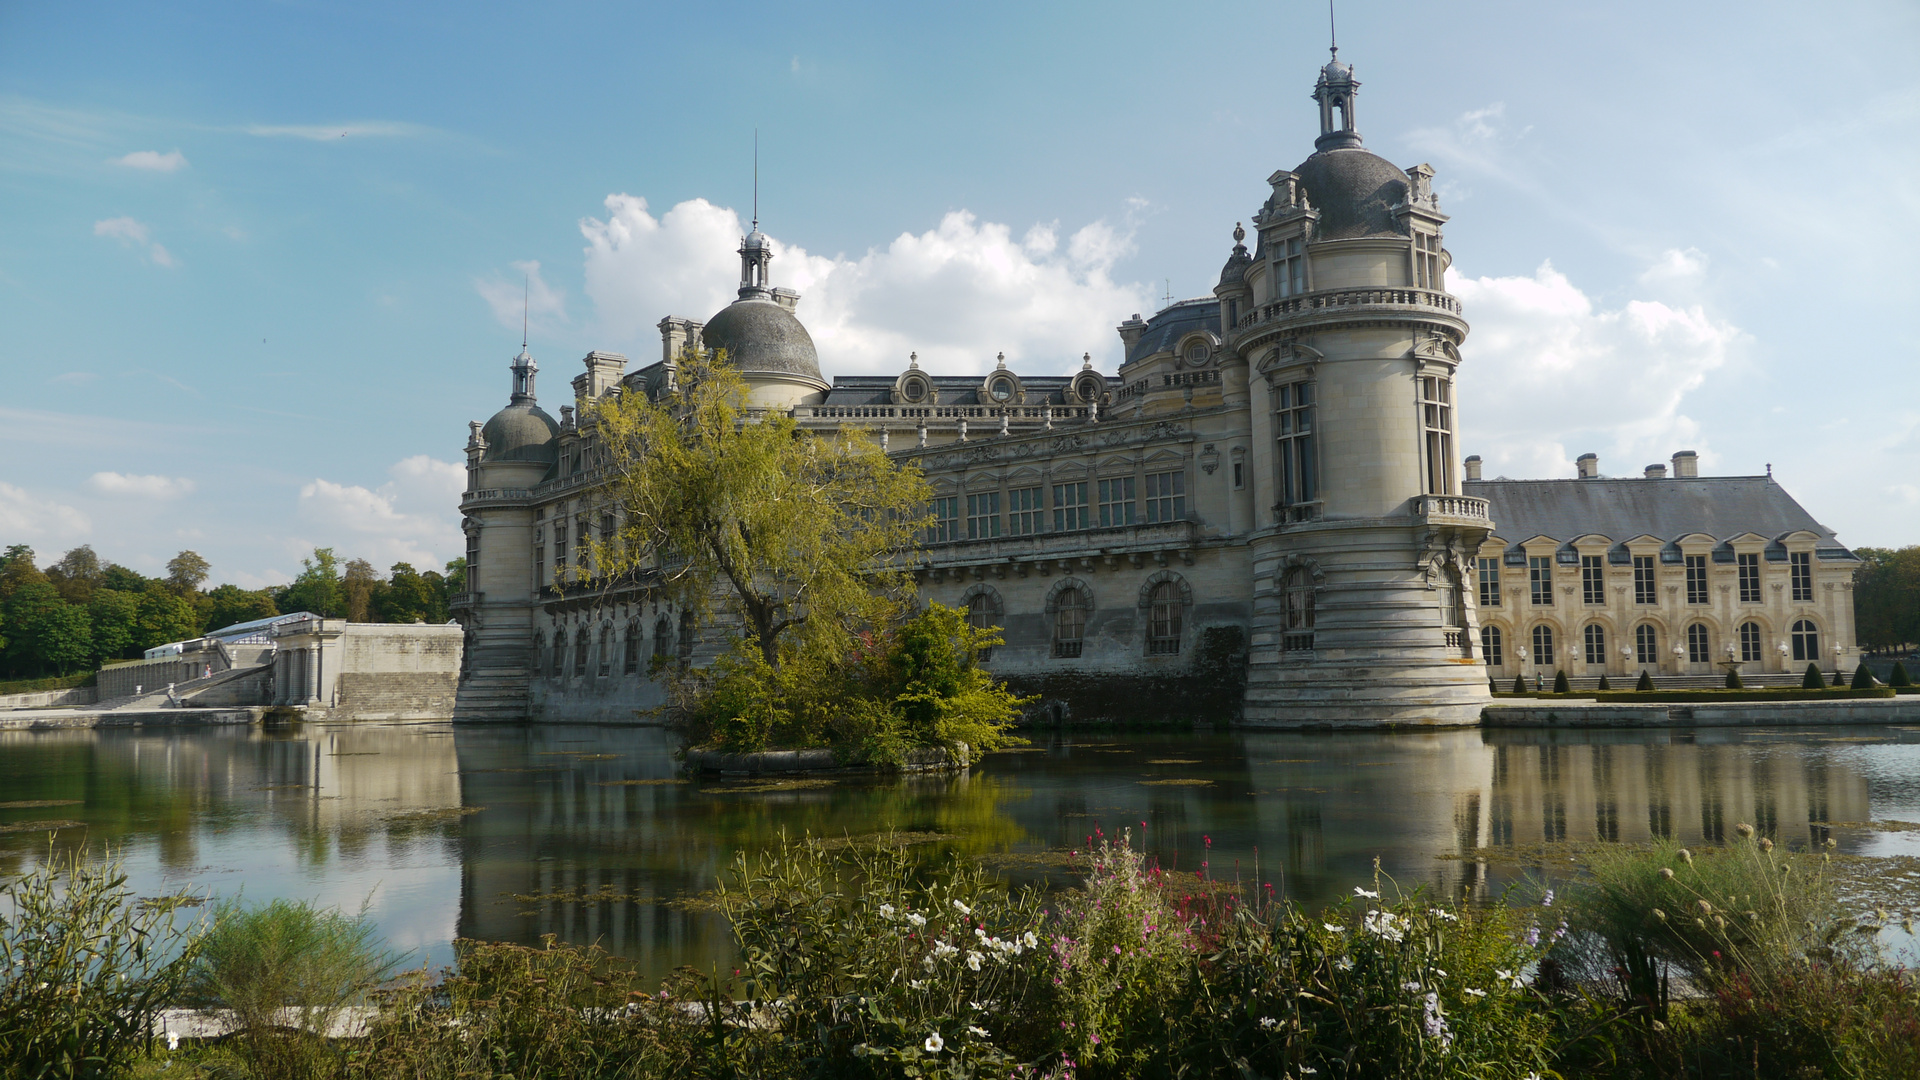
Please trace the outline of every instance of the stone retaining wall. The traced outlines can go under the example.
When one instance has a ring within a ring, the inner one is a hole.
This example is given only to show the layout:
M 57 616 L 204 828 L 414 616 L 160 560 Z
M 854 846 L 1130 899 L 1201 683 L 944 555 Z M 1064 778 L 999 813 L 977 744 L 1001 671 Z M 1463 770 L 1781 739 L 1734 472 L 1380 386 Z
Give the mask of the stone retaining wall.
M 1891 699 L 1851 699 L 1827 701 L 1717 702 L 1690 704 L 1602 704 L 1590 702 L 1508 704 L 1503 702 L 1488 706 L 1481 715 L 1484 727 L 1586 727 L 1769 726 L 1782 724 L 1865 725 L 1920 722 L 1920 696 L 1905 696 Z

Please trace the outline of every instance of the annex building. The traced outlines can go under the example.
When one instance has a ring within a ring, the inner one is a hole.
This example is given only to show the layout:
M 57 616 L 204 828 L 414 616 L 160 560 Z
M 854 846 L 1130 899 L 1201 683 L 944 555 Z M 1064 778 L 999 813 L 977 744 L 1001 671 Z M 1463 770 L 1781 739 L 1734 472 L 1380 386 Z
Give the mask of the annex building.
M 1489 676 L 1715 675 L 1731 655 L 1746 675 L 1798 673 L 1809 658 L 1853 668 L 1851 581 L 1856 559 L 1768 477 L 1698 478 L 1689 452 L 1634 479 L 1602 479 L 1590 454 L 1570 480 L 1481 480 L 1477 458 L 1458 458 L 1462 430 L 1454 386 L 1469 328 L 1459 301 L 1445 290 L 1444 215 L 1425 164 L 1403 169 L 1365 149 L 1355 123 L 1355 73 L 1334 55 L 1313 86 L 1322 131 L 1306 160 L 1273 173 L 1247 230 L 1239 224 L 1214 293 L 1118 323 L 1125 356 L 1117 371 L 1028 375 L 1000 361 L 985 376 L 927 372 L 912 357 L 896 376 L 826 377 L 798 311 L 799 294 L 773 285 L 771 245 L 757 227 L 742 240 L 739 298 L 705 321 L 662 318 L 660 359 L 632 370 L 625 355 L 590 352 L 557 421 L 535 402 L 536 361 L 524 350 L 513 360 L 510 404 L 469 431 L 464 516 L 471 590 L 453 603 L 467 636 L 457 718 L 629 719 L 662 700 L 647 671 L 652 656 L 711 656 L 726 634 L 670 607 L 643 578 L 618 588 L 580 581 L 571 554 L 593 529 L 611 534 L 618 510 L 601 499 L 591 436 L 576 423 L 577 408 L 610 393 L 667 393 L 689 347 L 725 349 L 748 382 L 753 408 L 787 411 L 811 431 L 865 430 L 933 483 L 935 522 L 916 568 L 922 594 L 1004 629 L 988 664 L 1057 719 L 1227 718 L 1250 725 L 1474 722 L 1489 699 Z

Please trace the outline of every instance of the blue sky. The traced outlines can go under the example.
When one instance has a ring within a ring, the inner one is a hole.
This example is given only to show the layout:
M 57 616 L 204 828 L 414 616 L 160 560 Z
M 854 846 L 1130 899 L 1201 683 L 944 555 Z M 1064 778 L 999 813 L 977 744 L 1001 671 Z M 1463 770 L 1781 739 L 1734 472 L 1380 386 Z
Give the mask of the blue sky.
M 376 561 L 438 562 L 459 553 L 456 502 L 465 425 L 504 404 L 523 279 L 531 273 L 543 403 L 556 410 L 589 348 L 652 359 L 661 315 L 704 318 L 731 293 L 736 231 L 750 210 L 752 133 L 760 131 L 762 225 L 782 245 L 774 280 L 797 286 L 829 374 L 897 370 L 910 350 L 943 370 L 980 370 L 1002 350 L 1017 369 L 1045 372 L 1118 359 L 1114 324 L 1162 296 L 1205 294 L 1270 173 L 1310 154 L 1317 116 L 1307 94 L 1326 47 L 1325 10 L 1313 4 L 1102 5 L 86 4 L 0 4 L 0 527 L 0 543 L 30 542 L 46 559 L 79 542 L 148 573 L 183 546 L 209 556 L 217 580 L 283 581 L 317 543 Z M 1463 450 L 1486 457 L 1490 475 L 1571 476 L 1573 456 L 1591 449 L 1616 476 L 1692 447 L 1709 473 L 1775 475 L 1852 545 L 1920 543 L 1920 347 L 1908 324 L 1920 291 L 1920 6 L 1884 4 L 1345 4 L 1340 53 L 1363 81 L 1358 116 L 1368 147 L 1398 163 L 1436 166 L 1458 291 L 1474 326 L 1461 381 Z

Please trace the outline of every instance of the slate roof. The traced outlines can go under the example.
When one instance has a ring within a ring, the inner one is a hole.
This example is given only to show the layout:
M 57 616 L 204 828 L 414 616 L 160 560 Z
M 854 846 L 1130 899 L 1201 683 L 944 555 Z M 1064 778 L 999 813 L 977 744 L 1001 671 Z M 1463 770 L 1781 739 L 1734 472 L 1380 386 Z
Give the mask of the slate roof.
M 1519 480 L 1500 479 L 1464 482 L 1463 494 L 1488 499 L 1496 536 L 1514 545 L 1540 535 L 1565 542 L 1587 534 L 1599 534 L 1619 543 L 1645 534 L 1670 542 L 1691 534 L 1706 534 L 1723 541 L 1751 532 L 1774 540 L 1801 529 L 1820 536 L 1815 548 L 1822 559 L 1853 559 L 1832 530 L 1819 523 L 1769 476 L 1734 477 Z
M 1293 171 L 1305 186 L 1311 204 L 1321 215 L 1313 234 L 1316 240 L 1408 235 L 1407 226 L 1393 214 L 1393 207 L 1405 201 L 1409 190 L 1407 174 L 1380 156 L 1356 147 L 1317 151 Z
M 822 406 L 890 405 L 896 376 L 835 376 Z M 938 391 L 938 406 L 983 405 L 998 404 L 982 399 L 979 392 L 985 375 L 939 376 L 928 373 L 924 376 Z M 1038 376 L 1018 375 L 1026 396 L 1024 407 L 1037 407 L 1045 402 L 1062 405 L 1073 376 Z M 1116 377 L 1103 376 L 1111 389 L 1118 389 L 1121 384 Z
M 794 314 L 772 299 L 744 298 L 732 303 L 713 316 L 703 327 L 702 338 L 707 348 L 726 350 L 733 365 L 743 373 L 771 373 L 796 375 L 815 380 L 822 379 L 815 347 L 807 330 Z
M 1126 362 L 1130 363 L 1154 354 L 1173 350 L 1180 338 L 1195 330 L 1208 330 L 1218 334 L 1220 315 L 1219 300 L 1211 296 L 1180 301 L 1154 315 L 1147 322 L 1147 328 L 1127 353 Z

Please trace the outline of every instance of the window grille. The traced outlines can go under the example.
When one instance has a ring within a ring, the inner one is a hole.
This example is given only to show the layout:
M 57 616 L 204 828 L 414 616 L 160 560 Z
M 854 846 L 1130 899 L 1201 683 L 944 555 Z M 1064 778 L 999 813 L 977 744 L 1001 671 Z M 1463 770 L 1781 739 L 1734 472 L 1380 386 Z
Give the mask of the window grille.
M 1602 557 L 1597 555 L 1581 555 L 1581 569 L 1583 602 L 1588 605 L 1600 605 L 1605 603 L 1604 574 Z
M 967 615 L 969 625 L 975 629 L 983 631 L 994 630 L 1000 626 L 1002 613 L 999 605 L 991 595 L 981 593 L 968 602 Z M 990 646 L 979 650 L 977 658 L 980 663 L 990 662 L 994 649 Z
M 1606 639 L 1604 627 L 1597 623 L 1589 623 L 1584 630 L 1585 661 L 1588 666 L 1604 666 L 1606 662 Z
M 1657 603 L 1655 571 L 1656 561 L 1654 556 L 1635 556 L 1633 558 L 1633 572 L 1635 603 L 1641 605 L 1651 605 Z
M 603 678 L 607 677 L 611 674 L 612 662 L 612 627 L 603 625 L 600 632 L 599 638 L 598 677 Z
M 693 656 L 695 644 L 695 621 L 692 612 L 682 612 L 679 618 L 677 650 L 678 661 L 683 665 L 689 663 Z
M 1498 558 L 1481 558 L 1477 560 L 1479 595 L 1479 605 L 1483 607 L 1499 607 L 1502 602 L 1500 588 L 1500 566 Z
M 1278 293 L 1282 297 L 1298 295 L 1306 291 L 1305 264 L 1302 237 L 1295 236 L 1274 242 L 1274 253 L 1275 281 Z
M 960 538 L 959 501 L 956 496 L 934 497 L 931 503 L 931 520 L 926 532 L 926 543 L 942 543 L 951 542 Z
M 1130 525 L 1135 521 L 1135 484 L 1133 476 L 1108 479 L 1101 479 L 1097 483 L 1099 525 L 1103 527 Z
M 573 673 L 574 677 L 585 677 L 587 670 L 589 647 L 589 636 L 587 631 L 583 626 L 575 634 Z
M 562 629 L 556 629 L 553 640 L 553 646 L 550 661 L 550 677 L 558 678 L 562 676 L 565 659 L 566 645 L 566 632 Z
M 1819 635 L 1814 623 L 1809 620 L 1799 620 L 1792 624 L 1790 637 L 1793 660 L 1801 662 L 1817 662 L 1819 658 Z
M 1184 520 L 1186 514 L 1185 491 L 1185 475 L 1184 470 L 1150 474 L 1145 477 L 1146 495 L 1145 509 L 1147 523 L 1154 523 Z
M 1443 273 L 1441 265 L 1441 236 L 1415 232 L 1413 251 L 1416 287 L 1437 290 L 1443 289 Z
M 627 625 L 624 642 L 623 665 L 623 673 L 629 676 L 637 674 L 639 669 L 641 624 L 635 619 Z
M 1687 555 L 1685 561 L 1686 603 L 1691 604 L 1708 604 L 1707 559 L 1705 555 Z
M 1502 646 L 1502 632 L 1498 626 L 1481 626 L 1482 655 L 1486 666 L 1497 667 L 1503 665 L 1504 661 Z
M 1552 558 L 1545 556 L 1529 556 L 1528 560 L 1531 603 L 1535 606 L 1549 606 L 1553 605 L 1552 586 Z
M 1278 445 L 1277 461 L 1279 502 L 1283 507 L 1313 502 L 1317 497 L 1317 466 L 1314 427 L 1314 388 L 1309 381 L 1280 386 L 1276 391 L 1276 425 Z
M 1536 666 L 1548 667 L 1554 665 L 1554 637 L 1551 627 L 1542 624 L 1534 626 L 1532 634 L 1534 649 L 1534 662 Z
M 1065 590 L 1058 596 L 1054 624 L 1053 655 L 1058 658 L 1077 658 L 1081 656 L 1087 615 L 1087 599 L 1079 589 L 1070 588 Z
M 1762 647 L 1760 626 L 1753 622 L 1746 622 L 1739 627 L 1740 653 L 1742 662 L 1759 662 L 1762 658 Z
M 1040 533 L 1044 527 L 1042 500 L 1042 489 L 1038 487 L 1012 489 L 1008 493 L 1008 532 L 1012 535 L 1028 535 Z
M 1089 527 L 1089 509 L 1087 503 L 1087 483 L 1082 482 L 1053 485 L 1054 532 L 1085 530 Z
M 1689 624 L 1687 631 L 1687 651 L 1689 663 L 1698 664 L 1711 662 L 1711 656 L 1708 629 L 1703 623 Z
M 1315 593 L 1310 573 L 1305 567 L 1296 567 L 1286 572 L 1283 585 L 1286 627 L 1283 636 L 1283 651 L 1294 652 L 1309 651 L 1314 649 Z
M 1656 628 L 1650 624 L 1640 624 L 1635 630 L 1636 663 L 1644 665 L 1658 664 L 1657 635 Z
M 1452 410 L 1450 382 L 1445 378 L 1426 376 L 1419 379 L 1421 399 L 1420 405 L 1425 436 L 1427 481 L 1426 490 L 1428 494 L 1452 494 L 1454 490 L 1454 472 L 1452 466 Z
M 1792 600 L 1796 602 L 1804 602 L 1813 600 L 1813 594 L 1811 568 L 1811 553 L 1805 552 L 1790 553 L 1790 567 Z M 468 581 L 474 580 L 470 573 Z
M 1150 594 L 1150 626 L 1148 651 L 1150 655 L 1173 655 L 1180 651 L 1182 628 L 1182 605 L 1178 590 L 1174 582 L 1164 581 L 1154 586 Z
M 999 492 L 994 492 L 967 495 L 967 513 L 966 528 L 967 538 L 971 540 L 998 538 L 1001 532 L 1001 520 L 999 514 Z
M 1742 553 L 1737 556 L 1738 562 L 1738 574 L 1739 598 L 1741 602 L 1752 603 L 1761 601 L 1760 558 L 1759 553 Z

